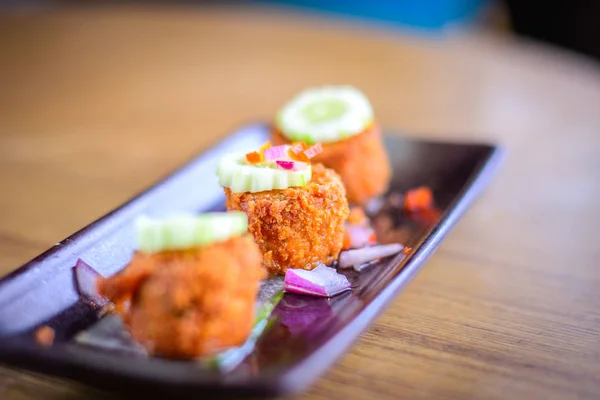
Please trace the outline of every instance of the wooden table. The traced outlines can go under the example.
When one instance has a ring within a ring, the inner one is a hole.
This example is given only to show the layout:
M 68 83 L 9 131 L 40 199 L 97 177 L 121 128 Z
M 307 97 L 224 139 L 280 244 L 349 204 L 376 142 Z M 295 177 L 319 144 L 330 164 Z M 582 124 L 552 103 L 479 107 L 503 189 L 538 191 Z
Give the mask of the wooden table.
M 597 225 L 600 220 L 600 68 L 583 60 L 506 38 L 457 33 L 439 41 L 407 34 L 268 12 L 250 12 L 221 9 L 121 9 L 72 10 L 2 16 L 0 25 L 0 271 L 4 274 L 123 202 L 245 121 L 270 118 L 283 101 L 300 89 L 312 84 L 349 82 L 362 88 L 371 98 L 383 125 L 415 137 L 500 142 L 507 150 L 506 162 L 495 181 L 448 237 L 417 278 L 339 362 L 301 398 L 359 399 L 414 398 L 550 399 L 593 398 L 600 397 L 600 276 Z M 75 397 L 92 393 L 89 389 L 2 368 L 0 380 L 0 395 L 4 400 Z

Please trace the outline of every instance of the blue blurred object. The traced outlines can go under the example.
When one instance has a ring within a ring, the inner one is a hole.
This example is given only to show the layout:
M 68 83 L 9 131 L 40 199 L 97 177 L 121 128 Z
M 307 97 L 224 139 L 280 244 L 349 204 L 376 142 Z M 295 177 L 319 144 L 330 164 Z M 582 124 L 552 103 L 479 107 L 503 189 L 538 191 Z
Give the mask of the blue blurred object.
M 432 31 L 440 30 L 449 24 L 466 23 L 473 19 L 482 5 L 490 0 L 364 0 L 254 0 L 265 3 L 273 3 L 332 13 L 359 18 Z

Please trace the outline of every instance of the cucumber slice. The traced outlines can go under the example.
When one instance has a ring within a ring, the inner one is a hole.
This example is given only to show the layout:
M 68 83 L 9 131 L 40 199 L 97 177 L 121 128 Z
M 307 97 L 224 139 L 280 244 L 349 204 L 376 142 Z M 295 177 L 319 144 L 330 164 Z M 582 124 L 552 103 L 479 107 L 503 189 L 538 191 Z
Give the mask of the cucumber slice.
M 312 169 L 309 163 L 303 170 L 296 171 L 279 169 L 265 164 L 247 164 L 245 160 L 245 154 L 236 153 L 224 156 L 220 161 L 217 168 L 217 175 L 221 186 L 229 188 L 232 192 L 237 193 L 249 192 L 253 193 L 278 189 L 285 189 L 291 187 L 298 187 L 305 186 L 310 180 L 312 176 Z
M 248 222 L 246 214 L 236 211 L 230 212 L 219 212 L 196 215 L 179 214 L 163 219 L 156 219 L 145 216 L 138 217 L 135 224 L 138 249 L 145 252 L 156 252 L 166 250 L 180 250 L 209 244 L 227 239 L 233 236 L 239 235 L 247 231 Z
M 328 143 L 339 141 L 360 133 L 366 129 L 373 121 L 374 113 L 370 102 L 362 92 L 351 86 L 322 86 L 304 90 L 294 97 L 279 110 L 276 120 L 277 129 L 291 141 L 300 141 L 311 144 L 319 142 Z

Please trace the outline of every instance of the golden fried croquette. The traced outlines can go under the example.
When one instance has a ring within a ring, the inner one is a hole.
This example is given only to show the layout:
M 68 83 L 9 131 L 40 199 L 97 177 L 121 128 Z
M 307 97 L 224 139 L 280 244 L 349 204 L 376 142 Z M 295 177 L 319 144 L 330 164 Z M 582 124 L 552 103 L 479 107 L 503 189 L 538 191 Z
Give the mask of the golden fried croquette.
M 253 235 L 262 253 L 265 267 L 272 275 L 285 273 L 287 268 L 313 269 L 320 263 L 329 264 L 336 260 L 342 247 L 344 238 L 344 223 L 349 213 L 349 208 L 344 187 L 339 177 L 334 171 L 319 164 L 313 164 L 311 181 L 305 186 L 254 193 L 232 193 L 230 189 L 225 187 L 227 209 L 242 211 L 248 216 L 248 229 Z
M 259 281 L 267 275 L 261 265 L 262 257 L 250 234 L 230 238 L 226 241 L 182 251 L 166 251 L 152 254 L 136 253 L 128 266 L 122 272 L 98 282 L 99 292 L 117 303 L 132 337 L 141 344 L 152 354 L 168 357 L 187 358 L 210 355 L 229 347 L 241 345 L 247 338 L 252 329 L 255 315 L 255 304 L 259 288 Z
M 377 125 L 373 125 L 361 133 L 344 140 L 332 143 L 323 143 L 323 152 L 317 155 L 312 161 L 322 163 L 327 167 L 335 170 L 340 176 L 346 188 L 348 201 L 352 204 L 365 205 L 369 199 L 383 194 L 387 191 L 391 177 L 391 168 L 388 156 L 382 142 L 380 131 Z M 274 130 L 271 136 L 274 145 L 289 144 L 289 140 L 278 131 Z

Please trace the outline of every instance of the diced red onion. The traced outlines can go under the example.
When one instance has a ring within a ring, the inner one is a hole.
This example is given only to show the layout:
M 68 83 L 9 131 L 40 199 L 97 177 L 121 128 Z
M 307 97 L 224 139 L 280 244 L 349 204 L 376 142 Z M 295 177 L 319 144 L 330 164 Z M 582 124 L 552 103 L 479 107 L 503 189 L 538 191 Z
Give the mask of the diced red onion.
M 359 265 L 381 258 L 387 257 L 395 254 L 403 250 L 405 248 L 400 244 L 388 244 L 384 245 L 380 245 L 360 248 L 360 249 L 347 250 L 340 253 L 338 264 L 339 268 L 348 268 Z
M 305 154 L 307 158 L 311 159 L 322 152 L 323 150 L 321 143 L 317 143 L 304 151 L 304 156 Z
M 304 148 L 302 144 L 298 143 L 299 144 L 292 145 L 290 149 L 295 155 L 300 155 L 304 150 Z
M 288 292 L 323 297 L 331 297 L 350 289 L 350 283 L 344 275 L 340 274 L 334 269 L 321 264 L 312 270 L 294 269 L 287 269 L 284 282 L 284 290 Z
M 293 170 L 296 171 L 304 170 L 308 165 L 309 164 L 305 162 L 295 161 L 294 162 Z
M 294 166 L 294 162 L 292 161 L 285 161 L 277 160 L 276 163 L 280 168 L 287 170 L 292 170 Z
M 102 307 L 109 303 L 109 300 L 98 293 L 96 286 L 97 280 L 102 277 L 98 272 L 82 260 L 78 259 L 74 268 L 75 278 L 78 290 L 81 295 L 98 306 Z
M 370 239 L 373 232 L 371 228 L 358 225 L 351 224 L 347 224 L 346 229 L 350 237 L 350 248 L 361 248 L 366 245 L 370 243 Z
M 371 216 L 375 215 L 381 210 L 385 203 L 385 199 L 381 196 L 379 196 L 368 201 L 364 208 L 367 215 L 371 215 Z
M 277 166 L 283 169 L 297 171 L 302 170 L 307 167 L 307 163 L 295 161 L 287 161 L 277 160 L 275 162 Z
M 288 146 L 284 145 L 279 146 L 271 147 L 264 150 L 264 157 L 266 161 L 286 160 L 290 160 L 288 152 Z

